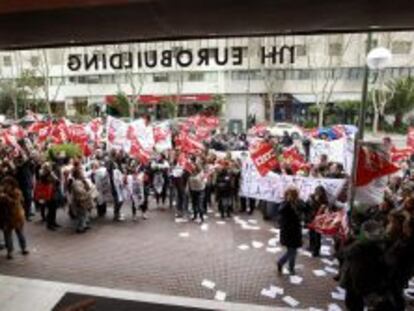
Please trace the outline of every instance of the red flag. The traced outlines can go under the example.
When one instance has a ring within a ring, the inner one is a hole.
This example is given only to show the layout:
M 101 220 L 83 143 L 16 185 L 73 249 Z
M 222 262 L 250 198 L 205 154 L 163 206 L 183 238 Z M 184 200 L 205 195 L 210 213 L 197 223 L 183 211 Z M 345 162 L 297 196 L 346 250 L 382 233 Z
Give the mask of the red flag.
M 139 143 L 137 139 L 135 139 L 131 141 L 131 145 L 130 154 L 133 156 L 137 157 L 140 161 L 141 163 L 146 164 L 149 162 L 150 158 L 150 153 L 143 149 L 141 145 Z
M 24 129 L 20 126 L 14 124 L 14 125 L 11 126 L 9 130 L 10 134 L 14 136 L 18 139 L 22 139 L 26 137 L 26 133 Z
M 268 130 L 267 131 L 267 126 L 264 124 L 257 124 L 248 130 L 248 134 L 254 136 L 260 136 L 265 134 Z
M 181 146 L 182 151 L 186 153 L 193 154 L 199 154 L 204 150 L 204 146 L 201 142 L 197 140 L 197 138 L 192 135 L 188 134 L 187 134 L 180 138 Z
M 357 176 L 356 181 L 356 187 L 364 186 L 368 184 L 374 180 L 381 177 L 392 174 L 398 171 L 399 167 L 395 165 L 388 159 L 389 157 L 386 153 L 377 148 L 373 146 L 363 145 L 365 146 L 360 146 L 358 154 Z
M 414 148 L 414 127 L 409 127 L 407 137 L 407 146 L 409 146 L 413 148 Z
M 311 229 L 321 234 L 328 235 L 338 235 L 344 238 L 348 235 L 349 229 L 346 211 L 344 209 L 335 212 L 331 212 L 327 211 L 323 213 L 316 215 L 312 222 L 307 226 Z
M 261 143 L 255 149 L 251 149 L 250 152 L 251 157 L 255 165 L 261 176 L 265 176 L 267 173 L 277 167 L 279 164 L 272 146 L 268 143 Z
M 391 149 L 391 158 L 392 162 L 396 162 L 410 158 L 413 153 L 413 149 L 411 146 L 406 148 L 403 148 L 399 149 L 394 146 Z
M 298 162 L 304 162 L 304 159 L 302 155 L 301 155 L 295 145 L 290 147 L 286 148 L 285 147 L 282 154 L 284 159 L 288 161 L 289 162 L 297 161 Z
M 189 160 L 189 155 L 185 154 L 186 153 L 181 153 L 178 158 L 177 161 L 177 162 L 183 169 L 191 174 L 195 169 L 195 165 Z

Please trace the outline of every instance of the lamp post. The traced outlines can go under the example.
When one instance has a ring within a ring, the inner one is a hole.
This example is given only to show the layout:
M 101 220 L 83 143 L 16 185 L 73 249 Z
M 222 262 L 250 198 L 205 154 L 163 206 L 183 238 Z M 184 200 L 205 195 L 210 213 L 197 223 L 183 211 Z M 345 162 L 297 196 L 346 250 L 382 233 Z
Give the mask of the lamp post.
M 350 207 L 352 212 L 354 204 L 356 189 L 355 185 L 357 172 L 358 160 L 358 156 L 359 144 L 363 141 L 364 137 L 364 133 L 366 113 L 366 109 L 368 97 L 368 82 L 370 71 L 370 69 L 375 70 L 377 74 L 379 70 L 383 69 L 388 66 L 391 61 L 392 57 L 391 52 L 387 49 L 382 47 L 378 47 L 371 50 L 372 42 L 372 34 L 373 33 L 369 32 L 367 37 L 366 54 L 367 54 L 365 67 L 364 68 L 364 75 L 362 93 L 362 99 L 359 112 L 358 123 L 358 131 L 356 139 L 355 137 L 354 154 L 351 181 L 352 183 L 350 187 Z

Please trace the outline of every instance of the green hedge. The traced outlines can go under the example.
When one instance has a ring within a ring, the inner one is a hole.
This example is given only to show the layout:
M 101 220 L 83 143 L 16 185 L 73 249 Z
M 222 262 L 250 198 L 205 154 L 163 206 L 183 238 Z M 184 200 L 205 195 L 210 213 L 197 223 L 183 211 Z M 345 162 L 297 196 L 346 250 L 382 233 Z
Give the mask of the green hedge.
M 59 153 L 64 152 L 65 152 L 66 156 L 70 158 L 74 158 L 81 157 L 82 155 L 82 151 L 79 145 L 71 143 L 65 143 L 63 144 L 53 145 L 53 146 L 49 148 L 48 153 L 49 159 L 52 159 L 57 157 Z

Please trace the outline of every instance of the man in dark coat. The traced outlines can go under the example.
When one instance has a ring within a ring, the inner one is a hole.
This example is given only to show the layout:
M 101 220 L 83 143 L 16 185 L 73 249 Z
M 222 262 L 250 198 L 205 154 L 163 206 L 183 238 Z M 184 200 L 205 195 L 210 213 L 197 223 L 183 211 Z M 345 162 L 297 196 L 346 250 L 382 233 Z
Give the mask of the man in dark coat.
M 295 189 L 288 189 L 285 194 L 285 199 L 280 208 L 279 212 L 280 240 L 281 244 L 287 248 L 286 252 L 279 260 L 277 264 L 279 274 L 281 274 L 283 267 L 286 262 L 289 262 L 289 268 L 290 274 L 295 275 L 295 264 L 297 249 L 302 246 L 302 233 L 301 220 L 299 210 L 299 206 L 300 202 L 298 196 L 298 191 Z

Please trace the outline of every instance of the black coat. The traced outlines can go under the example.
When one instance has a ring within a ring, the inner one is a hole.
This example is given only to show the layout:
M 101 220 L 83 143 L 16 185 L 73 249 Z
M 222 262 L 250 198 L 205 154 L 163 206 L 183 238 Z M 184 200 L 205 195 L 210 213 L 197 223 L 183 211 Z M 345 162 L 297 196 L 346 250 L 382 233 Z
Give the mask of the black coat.
M 279 212 L 280 237 L 281 244 L 287 247 L 298 248 L 302 246 L 302 231 L 301 220 L 300 215 L 296 208 L 289 203 L 284 201 L 281 206 Z

